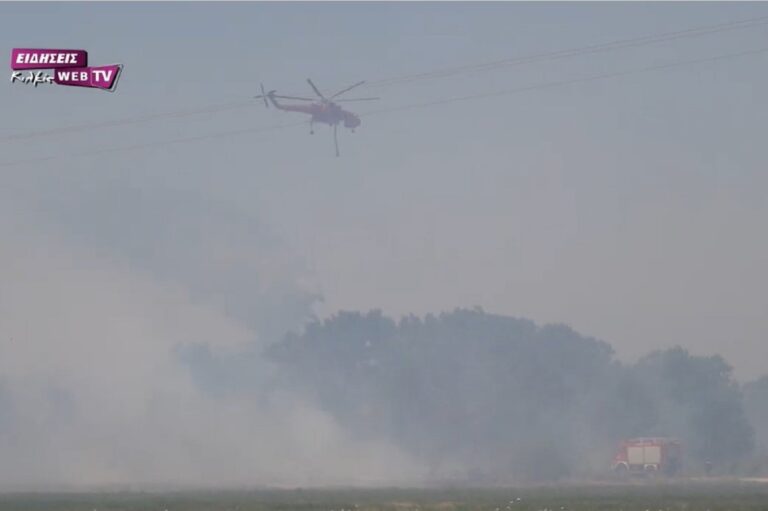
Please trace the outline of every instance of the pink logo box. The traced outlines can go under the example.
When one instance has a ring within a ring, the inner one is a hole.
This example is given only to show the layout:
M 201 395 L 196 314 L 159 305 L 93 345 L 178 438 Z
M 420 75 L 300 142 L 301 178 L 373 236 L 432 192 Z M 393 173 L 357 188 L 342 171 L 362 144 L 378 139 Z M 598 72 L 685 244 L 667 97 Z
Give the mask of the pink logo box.
M 88 58 L 86 50 L 46 49 L 13 48 L 11 55 L 11 69 L 16 70 L 49 69 L 78 68 L 86 67 Z

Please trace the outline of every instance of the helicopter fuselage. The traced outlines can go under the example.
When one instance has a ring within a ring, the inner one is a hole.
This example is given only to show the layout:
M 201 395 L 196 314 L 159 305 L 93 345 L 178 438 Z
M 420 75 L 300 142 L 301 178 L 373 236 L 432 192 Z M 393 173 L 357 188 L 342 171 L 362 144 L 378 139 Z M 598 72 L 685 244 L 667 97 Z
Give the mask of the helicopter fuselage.
M 342 124 L 346 127 L 353 129 L 357 127 L 361 124 L 359 117 L 352 113 L 341 108 L 335 103 L 328 101 L 313 103 L 309 105 L 285 105 L 278 102 L 271 94 L 269 98 L 272 104 L 279 110 L 298 112 L 307 114 L 312 116 L 311 122 L 315 122 L 327 124 L 332 126 Z

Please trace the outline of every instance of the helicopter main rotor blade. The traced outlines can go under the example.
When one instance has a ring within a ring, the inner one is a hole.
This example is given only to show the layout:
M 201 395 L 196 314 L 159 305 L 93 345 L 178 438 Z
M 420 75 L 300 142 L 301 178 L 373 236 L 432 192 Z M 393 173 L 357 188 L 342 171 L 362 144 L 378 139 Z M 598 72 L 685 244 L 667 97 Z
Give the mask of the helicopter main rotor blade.
M 334 94 L 331 98 L 332 99 L 337 97 L 344 93 L 348 92 L 354 88 L 359 86 L 365 83 L 365 81 L 361 81 L 344 89 Z
M 301 97 L 291 96 L 273 95 L 273 97 L 284 99 L 296 100 L 305 101 L 315 101 L 314 99 L 310 98 Z
M 290 96 L 286 96 L 273 94 L 272 95 L 268 94 L 264 95 L 258 95 L 253 97 L 258 99 L 261 98 L 267 98 L 272 97 L 280 99 L 300 100 L 303 101 L 315 101 L 314 99 L 310 98 Z
M 335 101 L 338 102 L 345 102 L 362 101 L 366 101 L 379 100 L 382 98 L 376 97 L 370 97 L 368 98 L 358 98 L 340 99 Z
M 314 84 L 311 80 L 312 79 L 307 78 L 307 81 L 314 91 L 320 98 L 324 100 L 326 99 Z

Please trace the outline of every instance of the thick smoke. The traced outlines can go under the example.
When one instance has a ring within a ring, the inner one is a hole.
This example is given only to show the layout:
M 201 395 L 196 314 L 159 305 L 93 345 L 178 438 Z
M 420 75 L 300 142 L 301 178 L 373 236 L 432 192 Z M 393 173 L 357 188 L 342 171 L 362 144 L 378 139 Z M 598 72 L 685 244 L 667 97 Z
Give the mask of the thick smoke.
M 608 343 L 580 335 L 564 325 L 537 325 L 530 321 L 490 314 L 478 309 L 394 320 L 379 313 L 341 313 L 321 322 L 312 318 L 312 306 L 319 298 L 298 260 L 261 223 L 229 206 L 168 189 L 142 189 L 104 181 L 80 190 L 45 189 L 6 199 L 0 227 L 3 286 L 0 292 L 0 477 L 7 488 L 93 487 L 106 485 L 169 486 L 416 484 L 445 480 L 479 483 L 534 481 L 605 475 L 616 442 L 629 436 L 670 435 L 683 439 L 692 472 L 709 459 L 722 473 L 761 469 L 758 461 L 744 463 L 766 440 L 765 379 L 746 386 L 746 400 L 721 357 L 695 357 L 678 348 L 652 354 L 632 365 L 618 363 Z
M 88 186 L 71 190 L 51 189 L 41 194 L 39 214 L 44 222 L 52 225 L 79 246 L 88 247 L 126 266 L 145 273 L 160 284 L 183 288 L 191 300 L 203 306 L 215 309 L 247 326 L 264 340 L 276 340 L 288 330 L 296 327 L 312 316 L 312 307 L 321 297 L 308 283 L 309 278 L 301 261 L 256 217 L 230 204 L 201 196 L 193 191 L 134 184 L 127 180 L 97 180 Z
M 744 387 L 745 404 L 748 417 L 755 430 L 755 435 L 757 447 L 757 454 L 749 468 L 755 473 L 768 474 L 768 376 L 765 376 L 755 381 L 747 383 Z
M 397 448 L 382 441 L 359 441 L 350 437 L 333 417 L 306 399 L 272 384 L 274 368 L 259 356 L 247 357 L 308 317 L 317 295 L 302 284 L 303 273 L 279 243 L 228 208 L 165 191 L 130 193 L 130 189 L 92 184 L 89 190 L 65 190 L 58 201 L 54 192 L 7 198 L 0 222 L 2 285 L 0 295 L 0 435 L 2 489 L 40 489 L 132 486 L 157 488 L 179 486 L 370 484 L 420 479 L 416 464 Z M 194 361 L 209 361 L 200 352 L 201 345 L 227 364 L 232 360 L 247 362 L 247 376 L 231 363 L 225 372 L 233 378 L 232 392 L 209 387 Z

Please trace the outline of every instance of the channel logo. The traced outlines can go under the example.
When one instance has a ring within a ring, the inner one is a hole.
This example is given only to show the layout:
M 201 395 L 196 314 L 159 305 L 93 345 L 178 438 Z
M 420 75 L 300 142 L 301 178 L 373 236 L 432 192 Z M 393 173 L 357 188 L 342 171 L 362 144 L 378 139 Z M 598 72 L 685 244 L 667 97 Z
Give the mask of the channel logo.
M 117 64 L 98 66 L 88 66 L 88 53 L 84 50 L 13 48 L 11 54 L 11 83 L 16 83 L 37 86 L 43 84 L 51 84 L 91 88 L 114 92 L 123 68 L 122 64 Z

